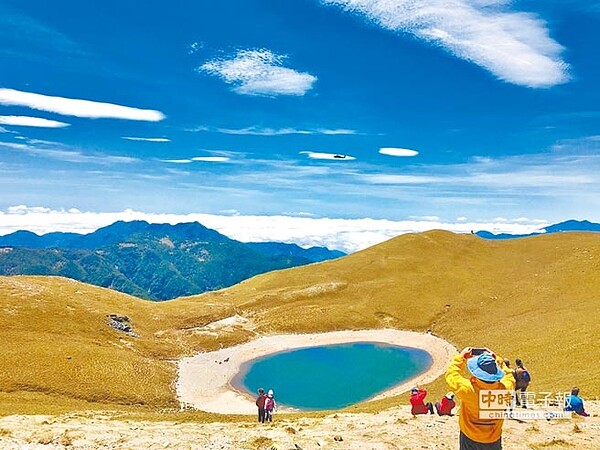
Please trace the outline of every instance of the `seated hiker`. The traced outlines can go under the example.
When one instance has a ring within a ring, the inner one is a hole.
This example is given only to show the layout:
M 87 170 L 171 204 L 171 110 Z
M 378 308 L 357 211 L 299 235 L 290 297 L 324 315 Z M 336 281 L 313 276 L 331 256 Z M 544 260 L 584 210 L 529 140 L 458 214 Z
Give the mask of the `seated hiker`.
M 265 420 L 271 422 L 272 422 L 273 412 L 277 407 L 276 400 L 275 402 L 273 390 L 269 390 L 265 401 Z
M 449 392 L 443 397 L 442 397 L 441 401 L 435 403 L 435 407 L 437 414 L 441 416 L 445 415 L 452 416 L 452 410 L 456 405 L 454 398 L 454 392 Z
M 429 413 L 433 414 L 433 406 L 431 402 L 425 403 L 423 402 L 428 392 L 424 389 L 415 387 L 411 389 L 411 394 L 409 399 L 411 404 L 411 413 L 414 415 L 425 414 Z
M 264 423 L 265 421 L 265 403 L 267 396 L 263 388 L 259 388 L 258 391 L 258 395 L 255 403 L 258 409 L 258 422 L 260 422 Z
M 564 411 L 572 411 L 584 417 L 588 417 L 589 415 L 585 410 L 583 401 L 579 395 L 579 387 L 573 387 L 570 394 L 565 399 L 565 404 Z

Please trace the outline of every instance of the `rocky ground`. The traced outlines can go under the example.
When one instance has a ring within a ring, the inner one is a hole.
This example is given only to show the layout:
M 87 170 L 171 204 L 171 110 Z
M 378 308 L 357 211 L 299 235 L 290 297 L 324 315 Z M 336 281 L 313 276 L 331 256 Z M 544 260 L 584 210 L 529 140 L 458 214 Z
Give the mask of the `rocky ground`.
M 129 449 L 266 450 L 393 450 L 416 449 L 443 450 L 458 449 L 458 432 L 457 417 L 411 416 L 407 407 L 403 406 L 373 414 L 332 414 L 322 418 L 291 418 L 280 415 L 270 424 L 259 424 L 252 421 L 232 423 L 148 422 L 124 420 L 112 417 L 108 414 L 72 414 L 60 416 L 9 416 L 0 418 L 0 449 Z M 600 419 L 593 409 L 593 417 L 550 421 L 542 420 L 519 422 L 512 420 L 505 421 L 503 439 L 505 450 L 581 449 L 600 449 Z

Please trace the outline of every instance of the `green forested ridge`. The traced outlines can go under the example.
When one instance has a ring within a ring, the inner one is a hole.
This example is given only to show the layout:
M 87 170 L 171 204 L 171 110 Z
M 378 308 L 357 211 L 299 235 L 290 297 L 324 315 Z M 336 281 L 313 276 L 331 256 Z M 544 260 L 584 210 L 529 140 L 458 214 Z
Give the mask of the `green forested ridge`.
M 288 255 L 251 248 L 246 244 L 228 238 L 197 223 L 171 225 L 165 224 L 151 224 L 141 221 L 129 222 L 119 222 L 87 235 L 68 233 L 51 233 L 41 236 L 26 232 L 18 232 L 0 238 L 0 271 L 0 275 L 52 275 L 68 277 L 101 287 L 106 287 L 147 299 L 163 300 L 215 290 L 227 287 L 260 273 L 307 264 L 313 261 L 300 255 Z

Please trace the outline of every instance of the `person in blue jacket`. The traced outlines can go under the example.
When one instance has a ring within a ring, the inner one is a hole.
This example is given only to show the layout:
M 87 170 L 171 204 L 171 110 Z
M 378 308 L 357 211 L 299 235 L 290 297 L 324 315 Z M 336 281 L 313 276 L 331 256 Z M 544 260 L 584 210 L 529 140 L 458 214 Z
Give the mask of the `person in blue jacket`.
M 589 415 L 585 410 L 583 400 L 579 396 L 579 387 L 573 387 L 570 395 L 565 398 L 565 404 L 564 411 L 572 411 L 584 417 L 588 417 Z

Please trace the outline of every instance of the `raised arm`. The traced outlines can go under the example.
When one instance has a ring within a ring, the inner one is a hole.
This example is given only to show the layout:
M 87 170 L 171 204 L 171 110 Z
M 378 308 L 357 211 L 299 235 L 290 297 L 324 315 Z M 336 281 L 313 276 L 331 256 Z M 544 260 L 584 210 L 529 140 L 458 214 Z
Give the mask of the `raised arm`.
M 471 347 L 467 347 L 462 350 L 460 354 L 456 355 L 452 360 L 446 372 L 445 377 L 447 383 L 451 390 L 459 395 L 464 392 L 470 391 L 472 388 L 470 381 L 461 374 L 467 359 L 471 357 Z

